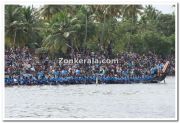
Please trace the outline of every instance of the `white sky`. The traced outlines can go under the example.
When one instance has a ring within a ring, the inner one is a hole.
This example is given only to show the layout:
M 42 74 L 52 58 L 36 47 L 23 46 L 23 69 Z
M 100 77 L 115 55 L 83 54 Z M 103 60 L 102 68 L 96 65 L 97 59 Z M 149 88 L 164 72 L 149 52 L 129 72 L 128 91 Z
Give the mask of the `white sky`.
M 162 13 L 167 14 L 173 13 L 172 12 L 176 9 L 171 6 L 173 5 L 153 5 L 156 9 L 162 11 Z

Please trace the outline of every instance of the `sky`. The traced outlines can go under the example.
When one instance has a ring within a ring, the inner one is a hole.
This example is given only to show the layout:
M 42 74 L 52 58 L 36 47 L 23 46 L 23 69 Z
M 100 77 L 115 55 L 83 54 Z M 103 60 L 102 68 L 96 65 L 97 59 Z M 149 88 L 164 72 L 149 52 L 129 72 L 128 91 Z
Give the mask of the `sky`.
M 156 9 L 162 11 L 162 13 L 166 14 L 170 14 L 176 9 L 171 6 L 173 5 L 153 5 Z

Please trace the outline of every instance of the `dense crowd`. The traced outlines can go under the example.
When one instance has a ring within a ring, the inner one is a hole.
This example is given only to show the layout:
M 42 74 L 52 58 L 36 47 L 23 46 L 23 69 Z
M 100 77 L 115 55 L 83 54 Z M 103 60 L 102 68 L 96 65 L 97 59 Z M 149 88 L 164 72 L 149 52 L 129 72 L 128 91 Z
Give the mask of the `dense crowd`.
M 141 55 L 136 53 L 128 52 L 123 52 L 115 56 L 119 59 L 118 63 L 110 64 L 96 63 L 98 64 L 87 64 L 89 63 L 83 64 L 72 63 L 70 64 L 60 63 L 58 59 L 53 60 L 48 57 L 48 55 L 44 55 L 38 56 L 28 48 L 24 47 L 25 48 L 7 49 L 5 51 L 5 73 L 6 83 L 15 82 L 22 84 L 25 83 L 31 83 L 38 82 L 43 80 L 48 81 L 46 80 L 59 79 L 60 82 L 63 78 L 71 81 L 74 77 L 79 78 L 84 78 L 86 81 L 88 76 L 90 81 L 96 80 L 96 75 L 104 76 L 104 78 L 111 77 L 111 78 L 116 77 L 120 79 L 127 78 L 144 78 L 146 75 L 146 78 L 154 76 L 157 72 L 157 71 L 162 69 L 166 61 L 170 61 L 170 65 L 168 73 L 170 75 L 174 75 L 175 71 L 175 60 L 174 56 L 169 56 L 165 58 L 160 57 L 150 52 L 146 54 Z M 87 59 L 93 57 L 97 59 L 105 59 L 108 57 L 98 52 L 96 53 L 90 52 L 85 54 L 77 53 L 71 54 L 71 57 Z

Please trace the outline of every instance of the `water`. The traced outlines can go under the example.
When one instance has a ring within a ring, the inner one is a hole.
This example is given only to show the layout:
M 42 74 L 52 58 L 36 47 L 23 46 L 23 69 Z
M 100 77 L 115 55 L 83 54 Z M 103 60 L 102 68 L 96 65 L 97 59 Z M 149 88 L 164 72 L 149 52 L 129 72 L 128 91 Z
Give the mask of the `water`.
M 166 84 L 161 83 L 157 84 L 132 84 L 100 85 L 66 85 L 52 86 L 35 86 L 5 87 L 5 118 L 175 118 L 175 77 L 168 77 L 166 80 Z

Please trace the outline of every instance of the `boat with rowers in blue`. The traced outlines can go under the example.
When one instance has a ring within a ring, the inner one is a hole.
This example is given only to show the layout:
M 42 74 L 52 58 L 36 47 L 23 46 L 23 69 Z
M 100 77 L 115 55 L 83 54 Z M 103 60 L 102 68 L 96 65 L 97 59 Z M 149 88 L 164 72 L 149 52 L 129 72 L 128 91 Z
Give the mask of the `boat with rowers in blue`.
M 39 79 L 36 78 L 31 76 L 27 77 L 28 76 L 24 76 L 21 78 L 5 77 L 5 86 L 22 85 L 61 85 L 80 84 L 123 84 L 142 83 L 157 83 L 161 81 L 165 80 L 166 76 L 167 76 L 167 72 L 170 62 L 168 61 L 164 64 L 166 65 L 161 66 L 162 68 L 163 69 L 153 68 L 151 69 L 151 73 L 150 75 L 136 76 L 130 76 L 132 77 L 126 76 L 123 77 L 119 76 L 107 76 L 99 74 L 89 75 L 85 76 L 83 75 L 71 76 L 67 76 L 55 78 L 46 78 L 46 77 Z

